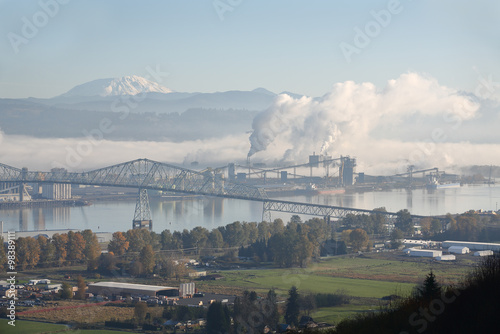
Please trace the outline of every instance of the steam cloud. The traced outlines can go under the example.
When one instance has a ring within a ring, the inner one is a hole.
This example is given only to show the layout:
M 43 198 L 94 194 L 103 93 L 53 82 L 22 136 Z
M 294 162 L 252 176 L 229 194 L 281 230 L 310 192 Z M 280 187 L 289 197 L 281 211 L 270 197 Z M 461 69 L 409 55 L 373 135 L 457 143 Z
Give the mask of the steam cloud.
M 415 73 L 407 73 L 394 80 L 390 80 L 382 90 L 378 90 L 372 83 L 357 84 L 351 81 L 335 84 L 331 92 L 318 99 L 307 97 L 295 99 L 287 95 L 279 95 L 271 107 L 256 116 L 253 122 L 253 131 L 250 137 L 251 146 L 248 157 L 261 152 L 259 156 L 265 160 L 271 154 L 277 159 L 288 161 L 307 161 L 307 156 L 314 151 L 329 155 L 352 154 L 368 154 L 373 150 L 381 154 L 385 149 L 380 145 L 389 145 L 388 141 L 375 140 L 370 133 L 380 125 L 389 123 L 396 127 L 406 118 L 416 115 L 427 117 L 442 116 L 449 123 L 473 119 L 480 105 L 458 91 L 438 84 L 435 79 Z M 429 141 L 434 140 L 429 133 Z

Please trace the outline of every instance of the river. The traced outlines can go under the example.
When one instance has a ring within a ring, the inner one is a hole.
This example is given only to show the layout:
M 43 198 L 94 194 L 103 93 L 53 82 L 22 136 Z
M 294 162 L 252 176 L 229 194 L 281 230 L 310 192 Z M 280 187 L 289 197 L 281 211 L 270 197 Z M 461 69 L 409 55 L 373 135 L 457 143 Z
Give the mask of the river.
M 496 210 L 500 201 L 500 185 L 471 185 L 458 188 L 431 190 L 426 189 L 378 191 L 329 195 L 287 197 L 283 200 L 366 209 L 384 207 L 389 211 L 395 212 L 402 209 L 408 209 L 412 214 L 427 215 L 440 215 L 448 213 L 460 213 L 470 210 Z M 0 221 L 4 221 L 4 230 L 28 231 L 62 229 L 88 229 L 103 232 L 125 231 L 131 228 L 135 207 L 135 201 L 110 201 L 96 202 L 89 206 L 79 207 L 35 208 L 0 211 Z M 197 226 L 203 226 L 209 230 L 236 221 L 262 221 L 262 203 L 250 201 L 205 197 L 199 197 L 187 200 L 168 201 L 152 197 L 150 201 L 153 221 L 153 230 L 158 233 L 165 229 L 182 231 L 184 229 L 191 229 Z M 272 219 L 281 218 L 286 222 L 292 214 L 271 212 Z M 301 218 L 308 219 L 308 215 Z

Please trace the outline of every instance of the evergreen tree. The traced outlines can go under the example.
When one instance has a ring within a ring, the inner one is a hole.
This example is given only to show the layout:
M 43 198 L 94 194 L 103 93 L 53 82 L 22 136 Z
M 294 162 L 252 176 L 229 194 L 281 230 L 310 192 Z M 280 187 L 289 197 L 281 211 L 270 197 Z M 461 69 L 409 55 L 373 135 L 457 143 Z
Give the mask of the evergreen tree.
M 227 306 L 223 306 L 221 302 L 213 302 L 209 307 L 207 313 L 207 324 L 206 328 L 208 334 L 219 334 L 230 333 L 230 318 L 229 311 Z
M 276 329 L 279 321 L 279 315 L 277 301 L 277 296 L 275 290 L 271 289 L 266 296 L 265 303 L 263 308 L 265 325 L 269 326 L 272 330 Z
M 431 270 L 429 274 L 426 277 L 423 283 L 420 287 L 417 288 L 417 292 L 420 297 L 427 300 L 440 297 L 441 290 L 441 286 L 438 284 L 435 276 Z
M 285 318 L 285 322 L 290 325 L 294 324 L 292 325 L 298 326 L 299 321 L 300 305 L 300 297 L 298 293 L 298 289 L 294 286 L 293 285 L 289 291 L 289 296 L 286 303 Z

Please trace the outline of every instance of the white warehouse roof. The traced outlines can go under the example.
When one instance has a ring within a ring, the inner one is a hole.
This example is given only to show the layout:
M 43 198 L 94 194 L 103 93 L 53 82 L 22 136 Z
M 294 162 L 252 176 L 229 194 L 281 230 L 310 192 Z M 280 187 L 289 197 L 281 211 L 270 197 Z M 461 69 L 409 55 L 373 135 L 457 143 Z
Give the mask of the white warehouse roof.
M 480 251 L 476 251 L 474 254 L 474 256 L 489 256 L 493 255 L 493 251 L 491 250 L 484 250 Z
M 470 252 L 470 249 L 468 247 L 464 246 L 451 246 L 448 248 L 448 252 L 453 253 L 462 254 L 466 254 Z
M 408 248 L 408 252 L 410 256 L 432 257 L 442 256 L 442 251 L 436 250 L 426 250 L 410 248 L 409 250 Z
M 500 252 L 500 244 L 496 243 L 471 242 L 457 241 L 444 241 L 442 245 L 444 249 L 445 248 L 448 248 L 452 246 L 458 246 L 467 247 L 472 250 L 492 250 L 498 252 Z
M 139 284 L 116 282 L 98 282 L 100 283 L 89 284 L 89 291 L 95 294 L 110 295 L 118 295 L 122 294 L 137 295 L 141 295 L 156 296 L 157 293 L 161 291 L 178 291 L 178 289 L 173 287 L 152 285 Z

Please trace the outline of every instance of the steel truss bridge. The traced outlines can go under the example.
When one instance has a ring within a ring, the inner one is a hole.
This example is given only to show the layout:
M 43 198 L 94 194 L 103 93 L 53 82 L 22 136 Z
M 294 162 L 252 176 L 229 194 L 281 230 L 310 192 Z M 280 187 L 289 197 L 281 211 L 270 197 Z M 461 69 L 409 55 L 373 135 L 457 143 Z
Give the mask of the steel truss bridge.
M 23 187 L 28 183 L 76 184 L 83 185 L 137 188 L 139 192 L 133 223 L 133 227 L 138 227 L 145 222 L 152 223 L 147 190 L 158 190 L 178 193 L 202 195 L 263 202 L 263 216 L 271 211 L 318 216 L 326 218 L 343 218 L 350 214 L 369 214 L 376 213 L 395 218 L 396 213 L 323 205 L 285 201 L 269 199 L 263 189 L 242 183 L 226 180 L 223 174 L 219 174 L 210 169 L 199 172 L 168 164 L 145 159 L 139 159 L 111 166 L 86 172 L 69 172 L 61 168 L 54 168 L 50 172 L 30 171 L 26 168 L 19 169 L 0 163 L 0 183 L 15 183 Z M 423 216 L 413 216 L 413 218 L 423 218 Z

